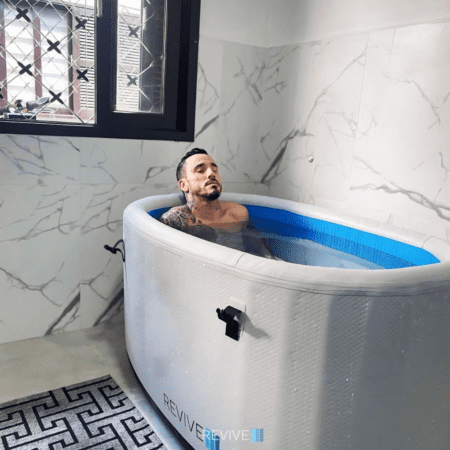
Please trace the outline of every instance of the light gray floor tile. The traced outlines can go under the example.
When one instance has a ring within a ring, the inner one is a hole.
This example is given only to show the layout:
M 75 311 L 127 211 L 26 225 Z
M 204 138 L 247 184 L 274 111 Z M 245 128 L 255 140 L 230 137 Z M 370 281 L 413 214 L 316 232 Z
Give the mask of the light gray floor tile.
M 100 324 L 96 327 L 20 341 L 11 342 L 0 345 L 0 403 L 55 389 L 107 375 L 111 375 L 155 430 L 169 450 L 185 450 L 151 406 L 134 375 L 128 359 L 125 344 L 124 323 L 121 319 Z

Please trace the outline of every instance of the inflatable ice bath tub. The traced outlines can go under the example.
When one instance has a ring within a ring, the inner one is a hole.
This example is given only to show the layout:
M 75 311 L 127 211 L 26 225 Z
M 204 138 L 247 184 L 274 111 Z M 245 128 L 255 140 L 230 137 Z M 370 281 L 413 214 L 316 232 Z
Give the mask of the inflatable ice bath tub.
M 448 427 L 450 422 L 450 243 L 434 237 L 311 205 L 248 194 L 223 193 L 219 199 L 247 205 L 251 224 L 257 229 L 274 226 L 278 233 L 315 240 L 335 251 L 345 251 L 353 258 L 368 262 L 369 267 L 314 265 L 315 257 L 307 250 L 305 263 L 272 260 L 197 238 L 162 224 L 156 218 L 169 208 L 183 203 L 181 193 L 144 198 L 129 205 L 124 211 L 123 232 L 126 255 L 124 271 L 126 346 L 131 364 L 144 388 L 166 418 L 194 449 L 248 449 L 281 450 L 357 449 L 372 450 L 401 449 L 450 448 Z M 271 249 L 289 259 L 289 249 L 272 240 Z

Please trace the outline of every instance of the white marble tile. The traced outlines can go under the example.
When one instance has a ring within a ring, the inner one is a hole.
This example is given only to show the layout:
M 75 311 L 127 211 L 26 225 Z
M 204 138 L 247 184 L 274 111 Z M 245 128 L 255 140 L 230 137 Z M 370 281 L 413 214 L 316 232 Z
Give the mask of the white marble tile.
M 392 224 L 399 227 L 409 230 L 417 231 L 426 235 L 433 236 L 444 240 L 448 240 L 447 237 L 444 225 L 442 224 L 433 223 L 417 220 L 413 218 L 395 214 L 393 217 Z
M 122 311 L 123 297 L 123 262 L 120 253 L 113 254 L 104 249 L 104 245 L 114 246 L 116 242 L 123 238 L 123 213 L 126 207 L 134 201 L 153 195 L 161 195 L 180 191 L 175 183 L 150 186 L 125 184 L 109 185 L 82 185 L 81 192 L 81 283 L 80 287 L 81 297 L 80 313 L 81 317 L 81 328 L 91 327 Z M 122 242 L 118 247 L 123 250 Z
M 209 153 L 215 149 L 217 145 L 216 140 L 219 121 L 222 80 L 223 66 L 223 43 L 220 41 L 201 36 L 199 40 L 199 55 L 197 79 L 196 113 L 195 136 L 195 140 L 185 151 L 195 147 L 204 148 Z
M 450 135 L 450 105 L 448 101 L 450 62 L 448 56 L 450 49 L 450 23 L 446 22 L 371 32 L 364 81 L 349 200 L 355 204 L 364 205 L 414 219 L 442 225 L 450 223 L 450 154 L 448 150 Z
M 142 165 L 142 153 L 143 141 L 131 139 L 80 138 L 81 146 L 81 184 L 123 184 L 140 182 L 144 175 L 144 168 Z
M 349 204 L 345 202 L 338 202 L 325 197 L 313 196 L 309 194 L 305 194 L 300 200 L 297 199 L 293 200 L 303 204 L 315 205 L 320 207 L 329 209 L 331 211 L 347 214 L 378 221 L 382 223 L 392 223 L 393 219 L 392 215 L 385 211 L 375 209 L 357 205 Z
M 271 0 L 246 0 L 245 2 L 238 0 L 204 0 L 201 2 L 200 33 L 201 36 L 207 36 L 224 41 L 228 41 L 266 47 L 273 40 L 270 26 L 269 19 L 273 14 L 273 9 L 278 10 L 278 1 L 276 4 Z
M 337 202 L 326 198 L 316 196 L 305 199 L 304 203 L 315 205 L 329 209 L 333 211 L 345 213 L 368 219 L 375 220 L 382 223 L 388 223 L 409 230 L 417 231 L 421 233 L 440 238 L 440 239 L 449 240 L 444 226 L 440 224 L 431 223 L 391 213 L 387 211 L 379 210 L 365 206 L 355 205 L 341 202 Z
M 80 326 L 78 310 L 79 301 L 80 262 L 78 245 L 80 236 L 80 206 L 79 185 L 0 185 L 0 307 L 0 343 L 76 329 Z
M 177 184 L 176 173 L 176 168 L 180 160 L 187 150 L 196 147 L 195 143 L 177 142 L 151 141 L 143 141 L 142 161 L 143 175 L 139 180 L 144 184 L 150 186 L 157 184 Z M 208 147 L 204 149 L 208 152 Z
M 299 202 L 308 195 L 318 196 L 340 202 L 347 201 L 361 92 L 368 34 L 361 35 L 341 37 L 323 41 L 291 46 L 272 48 L 266 62 L 263 109 L 261 115 L 261 144 L 265 160 L 260 182 L 270 184 L 272 195 Z M 312 156 L 313 163 L 307 159 Z
M 0 135 L 0 184 L 5 185 L 30 184 L 43 185 L 55 185 L 79 183 L 80 177 L 80 145 L 79 138 L 75 137 L 43 136 L 11 135 Z
M 146 184 L 165 183 L 175 180 L 176 167 L 183 154 L 189 149 L 195 147 L 196 143 L 164 141 L 151 141 L 124 139 L 81 138 L 82 142 L 81 153 L 81 184 Z
M 222 182 L 222 192 L 233 193 L 240 193 L 257 195 L 268 196 L 269 194 L 269 186 L 256 182 L 241 182 L 243 183 L 235 182 Z
M 222 179 L 232 182 L 239 182 L 258 181 L 260 171 L 259 167 L 262 154 L 260 146 L 260 113 L 263 97 L 263 79 L 267 49 L 226 42 L 224 42 L 222 86 L 221 101 L 218 136 L 218 148 L 214 155 L 221 171 Z
M 346 209 L 346 203 L 337 201 L 331 200 L 327 198 L 317 196 L 305 195 L 300 203 L 318 206 L 329 209 L 331 211 L 333 211 L 345 213 Z
M 356 205 L 350 204 L 346 204 L 345 212 L 349 214 L 353 214 L 357 216 L 369 219 L 378 221 L 384 223 L 389 223 L 390 213 L 385 211 L 379 210 L 365 206 Z
M 275 172 L 274 175 L 275 175 L 273 179 L 269 179 L 265 184 L 267 184 L 269 188 L 269 195 L 272 197 L 289 200 L 295 202 L 308 203 L 308 199 L 312 198 L 314 197 L 307 193 L 309 192 L 308 186 L 303 180 L 301 184 L 299 181 L 295 183 L 287 177 L 282 175 L 283 172 Z
M 439 22 L 448 21 L 450 9 L 448 2 L 442 1 L 438 2 L 401 0 L 393 2 L 389 0 L 374 1 L 366 0 L 332 0 L 325 2 L 315 1 L 305 2 L 289 0 L 271 1 L 271 6 L 267 13 L 270 18 L 270 26 L 266 38 L 269 46 L 274 46 L 328 39 L 335 36 L 354 34 L 366 31 L 383 29 L 414 24 Z
M 444 224 L 444 230 L 446 238 L 446 240 L 450 241 L 450 225 L 447 225 L 445 222 Z

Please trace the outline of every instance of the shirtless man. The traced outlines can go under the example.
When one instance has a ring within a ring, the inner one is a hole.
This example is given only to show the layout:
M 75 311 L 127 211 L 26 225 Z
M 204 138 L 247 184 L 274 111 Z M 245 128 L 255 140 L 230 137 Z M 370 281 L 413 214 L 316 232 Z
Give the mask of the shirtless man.
M 196 148 L 186 153 L 177 166 L 177 178 L 179 188 L 183 191 L 187 203 L 181 206 L 173 207 L 161 216 L 159 220 L 163 223 L 182 231 L 216 243 L 219 234 L 231 235 L 246 230 L 249 218 L 248 211 L 245 206 L 231 202 L 218 200 L 222 191 L 221 178 L 214 160 L 205 150 Z M 246 245 L 248 245 L 261 256 L 273 258 L 269 249 L 258 239 L 246 237 Z

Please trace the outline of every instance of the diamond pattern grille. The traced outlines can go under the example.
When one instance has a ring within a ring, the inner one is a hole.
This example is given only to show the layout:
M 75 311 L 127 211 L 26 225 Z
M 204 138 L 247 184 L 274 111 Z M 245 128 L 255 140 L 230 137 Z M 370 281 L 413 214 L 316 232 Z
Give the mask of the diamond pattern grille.
M 80 14 L 81 23 L 77 23 L 79 40 L 82 44 L 79 50 L 79 65 L 84 75 L 89 81 L 88 83 L 82 76 L 79 83 L 80 95 L 80 109 L 83 110 L 95 111 L 95 83 L 89 80 L 95 80 L 95 43 L 94 39 L 95 33 L 95 24 L 93 10 L 92 8 L 90 11 L 86 11 L 85 14 Z
M 95 123 L 96 100 L 95 95 L 95 25 L 94 0 L 48 0 L 44 1 L 28 0 L 0 0 L 0 120 L 12 119 L 80 123 Z M 163 78 L 165 47 L 165 0 L 119 0 L 117 64 L 116 110 L 163 113 Z M 27 106 L 27 102 L 34 102 L 45 96 L 50 102 Z
M 127 111 L 158 113 L 163 113 L 163 91 L 165 44 L 165 14 L 166 4 L 165 0 L 142 0 L 140 10 L 132 8 L 129 0 L 119 0 L 118 7 L 118 35 L 117 85 L 116 110 Z
M 93 123 L 95 119 L 95 104 L 87 101 L 88 84 L 93 93 L 95 82 L 95 62 L 93 58 L 87 59 L 83 51 L 88 37 L 93 43 L 95 39 L 93 31 L 81 33 L 88 22 L 94 23 L 94 8 L 86 8 L 86 2 L 76 1 L 35 1 L 1 0 L 0 5 L 0 43 L 4 40 L 4 48 L 0 60 L 0 79 L 3 97 L 0 104 L 3 119 L 37 120 L 56 122 Z M 34 106 L 26 104 L 43 97 L 48 97 L 48 103 Z

